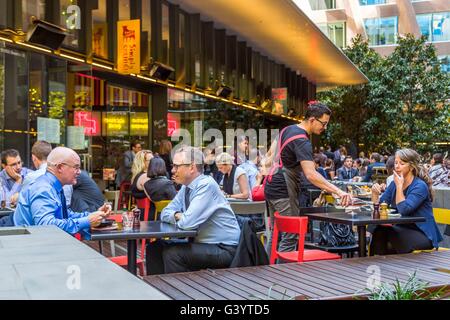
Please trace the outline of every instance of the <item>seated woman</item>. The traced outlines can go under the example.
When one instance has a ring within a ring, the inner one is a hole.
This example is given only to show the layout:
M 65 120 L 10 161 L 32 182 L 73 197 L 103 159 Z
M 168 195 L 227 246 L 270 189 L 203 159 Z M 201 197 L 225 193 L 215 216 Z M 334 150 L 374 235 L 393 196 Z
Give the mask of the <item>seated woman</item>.
M 225 152 L 220 154 L 216 158 L 216 163 L 218 170 L 224 174 L 222 181 L 223 190 L 226 198 L 241 199 L 250 199 L 251 201 L 251 196 L 249 188 L 249 183 L 245 171 L 241 168 L 234 165 L 234 157 Z
M 431 180 L 425 170 L 419 164 L 419 155 L 416 151 L 409 149 L 403 149 L 396 152 L 395 157 L 395 163 L 394 180 L 385 191 L 379 200 L 380 203 L 384 202 L 396 209 L 403 216 L 425 217 L 425 222 L 409 224 L 388 226 L 377 226 L 374 231 L 370 249 L 371 254 L 394 254 L 409 253 L 415 250 L 423 250 L 437 248 L 442 238 L 433 216 L 432 205 Z M 385 187 L 384 185 L 375 184 L 372 188 L 373 199 L 374 203 L 378 200 L 380 194 Z
M 147 172 L 150 161 L 153 157 L 153 153 L 149 150 L 142 150 L 137 153 L 135 157 L 132 165 L 131 194 L 134 199 L 143 199 L 147 197 L 144 191 L 144 184 L 148 179 L 145 173 Z
M 174 184 L 175 183 L 168 178 L 168 174 L 166 170 L 166 166 L 165 162 L 162 158 L 158 157 L 153 157 L 150 162 L 147 173 L 147 176 L 149 180 L 145 182 L 144 186 L 144 190 L 147 197 L 153 202 L 165 200 L 172 200 L 176 195 L 176 190 Z
M 327 159 L 325 162 L 325 167 L 324 169 L 327 175 L 327 179 L 332 180 L 335 178 L 334 161 L 331 159 Z

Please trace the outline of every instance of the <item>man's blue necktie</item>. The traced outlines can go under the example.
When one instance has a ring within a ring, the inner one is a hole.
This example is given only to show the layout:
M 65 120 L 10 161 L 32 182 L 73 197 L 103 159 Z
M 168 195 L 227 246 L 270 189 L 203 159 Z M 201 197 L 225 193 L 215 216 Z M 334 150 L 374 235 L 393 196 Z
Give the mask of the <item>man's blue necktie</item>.
M 190 200 L 189 195 L 190 197 L 190 190 L 191 192 L 190 188 L 186 187 L 185 190 L 185 210 L 187 211 L 190 204 Z
M 67 209 L 66 200 L 64 193 L 64 192 L 62 189 L 60 192 L 60 197 L 62 204 L 62 211 L 63 219 L 67 219 L 68 217 Z

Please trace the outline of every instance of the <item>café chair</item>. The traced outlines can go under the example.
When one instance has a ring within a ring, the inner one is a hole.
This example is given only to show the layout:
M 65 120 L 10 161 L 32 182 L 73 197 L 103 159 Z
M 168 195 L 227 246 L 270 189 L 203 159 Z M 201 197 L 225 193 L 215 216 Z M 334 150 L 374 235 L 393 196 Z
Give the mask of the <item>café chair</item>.
M 128 209 L 131 201 L 131 195 L 128 193 L 126 192 L 130 191 L 131 187 L 131 183 L 127 181 L 125 181 L 120 184 L 120 188 L 118 206 L 119 210 L 123 208 L 124 204 Z
M 433 215 L 437 224 L 439 224 L 450 225 L 450 210 L 446 209 L 438 208 L 433 208 Z M 449 251 L 450 249 L 450 248 L 440 247 L 438 249 L 434 248 L 435 249 L 423 250 L 416 250 L 412 252 L 414 253 L 432 252 L 437 251 Z
M 274 264 L 277 258 L 290 262 L 306 262 L 324 260 L 337 260 L 342 258 L 339 255 L 320 250 L 309 250 L 304 248 L 305 240 L 305 236 L 307 232 L 308 218 L 303 216 L 280 216 L 278 212 L 275 212 L 274 217 L 274 227 L 272 239 L 272 245 L 270 259 L 270 264 Z M 285 252 L 281 252 L 277 251 L 279 232 L 285 232 L 299 235 L 298 236 L 298 244 L 297 251 Z
M 155 213 L 154 220 L 156 221 L 158 217 L 158 213 L 159 215 L 163 210 L 171 201 L 172 200 L 162 200 L 160 201 L 155 201 L 153 202 L 155 206 Z

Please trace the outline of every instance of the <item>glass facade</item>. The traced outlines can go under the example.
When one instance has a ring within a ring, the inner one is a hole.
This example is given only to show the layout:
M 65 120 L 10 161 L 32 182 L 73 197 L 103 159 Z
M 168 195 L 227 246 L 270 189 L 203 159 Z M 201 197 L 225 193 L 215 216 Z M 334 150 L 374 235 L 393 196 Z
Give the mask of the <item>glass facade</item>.
M 385 18 L 365 19 L 364 22 L 365 27 L 368 38 L 369 44 L 373 46 L 380 45 L 388 45 L 397 43 L 398 23 L 398 17 L 387 17 Z
M 31 17 L 33 16 L 39 19 L 45 19 L 45 0 L 22 0 L 22 21 L 23 23 L 22 28 L 24 32 L 26 32 L 31 22 Z
M 438 12 L 440 13 L 425 14 L 417 15 L 416 17 L 421 33 L 427 37 L 430 42 L 446 41 L 450 41 L 450 12 Z
M 438 56 L 438 58 L 440 62 L 442 71 L 445 72 L 450 72 L 450 55 L 441 55 L 443 56 Z
M 81 11 L 78 5 L 78 0 L 60 0 L 59 5 L 60 19 L 59 24 L 68 29 L 68 34 L 65 39 L 63 45 L 69 48 L 77 50 L 80 48 L 79 38 L 80 36 L 80 31 L 82 27 L 81 20 Z
M 322 32 L 327 35 L 330 40 L 337 46 L 340 48 L 344 48 L 346 45 L 346 26 L 345 22 L 336 22 L 338 23 L 320 24 L 318 25 Z
M 119 20 L 130 20 L 130 0 L 119 0 L 118 5 Z
M 169 65 L 170 63 L 169 55 L 170 47 L 170 34 L 169 13 L 169 7 L 168 5 L 163 3 L 162 6 L 162 62 Z
M 94 55 L 101 58 L 108 59 L 108 34 L 107 11 L 107 0 L 98 0 L 98 9 L 92 11 L 92 50 Z
M 151 57 L 151 37 L 152 33 L 151 6 L 151 0 L 142 0 L 142 4 L 141 13 L 142 14 L 141 25 L 142 30 L 141 35 L 141 65 L 146 67 L 149 65 Z
M 336 0 L 309 0 L 310 5 L 312 10 L 323 10 L 336 9 Z
M 360 5 L 364 6 L 365 5 L 374 5 L 385 4 L 386 2 L 386 0 L 359 0 Z
M 0 7 L 5 9 L 1 10 L 0 11 L 0 27 L 6 27 L 7 25 L 7 10 L 5 10 L 6 8 L 7 0 L 0 0 Z

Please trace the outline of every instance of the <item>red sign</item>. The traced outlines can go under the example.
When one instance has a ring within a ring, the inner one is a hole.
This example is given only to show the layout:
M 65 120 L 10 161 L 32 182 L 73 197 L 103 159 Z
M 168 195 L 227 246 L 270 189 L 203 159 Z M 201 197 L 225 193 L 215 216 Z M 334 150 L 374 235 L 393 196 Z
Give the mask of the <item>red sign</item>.
M 100 125 L 101 121 L 100 119 L 100 115 L 98 112 L 80 111 L 75 111 L 74 114 L 74 125 L 76 126 L 80 126 L 84 127 L 84 131 L 86 136 L 100 136 Z
M 180 114 L 172 113 L 168 113 L 168 124 L 167 122 L 168 128 L 168 136 L 171 137 L 175 131 L 176 130 L 180 128 L 180 124 L 181 122 L 180 118 Z

